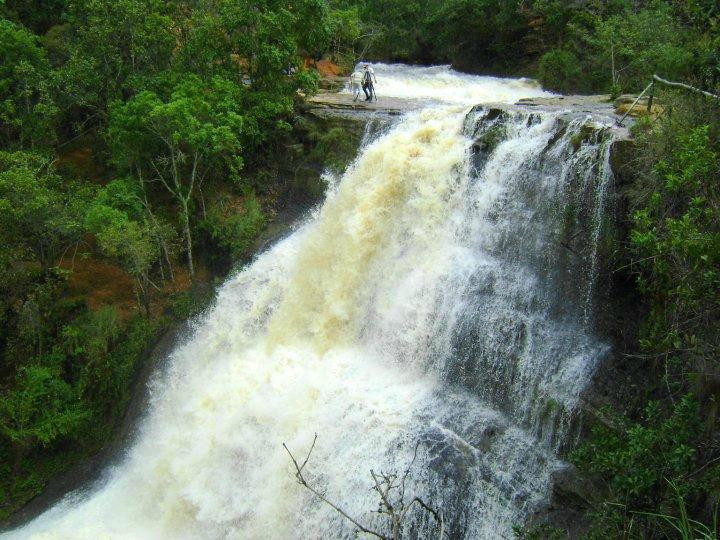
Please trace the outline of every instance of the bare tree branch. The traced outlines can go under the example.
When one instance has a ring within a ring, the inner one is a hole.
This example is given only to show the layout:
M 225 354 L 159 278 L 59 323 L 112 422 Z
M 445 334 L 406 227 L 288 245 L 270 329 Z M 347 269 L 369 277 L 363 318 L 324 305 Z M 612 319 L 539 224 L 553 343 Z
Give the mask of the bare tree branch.
M 680 88 L 704 95 L 704 96 L 720 100 L 720 96 L 694 87 L 683 83 L 669 81 L 662 78 L 656 74 L 653 76 L 653 80 L 661 83 L 671 87 L 675 87 Z
M 321 493 L 310 485 L 303 476 L 302 471 L 309 459 L 317 439 L 317 433 L 316 433 L 311 447 L 301 467 L 285 443 L 282 444 L 289 455 L 296 469 L 296 478 L 299 484 L 305 487 L 321 500 L 327 504 L 355 525 L 360 531 L 384 540 L 390 540 L 381 534 L 367 528 L 361 524 L 341 508 L 330 501 Z
M 444 516 L 427 504 L 417 495 L 406 507 L 404 500 L 406 481 L 416 460 L 420 443 L 418 442 L 415 447 L 412 459 L 401 478 L 396 473 L 389 473 L 370 471 L 374 484 L 372 490 L 376 491 L 380 497 L 381 501 L 378 513 L 389 517 L 392 532 L 390 537 L 385 536 L 364 526 L 337 505 L 332 502 L 322 493 L 309 484 L 303 475 L 303 471 L 315 446 L 317 439 L 317 432 L 309 451 L 301 466 L 284 442 L 283 446 L 292 460 L 296 472 L 295 475 L 298 483 L 306 488 L 322 501 L 327 504 L 355 525 L 362 532 L 384 540 L 400 540 L 402 533 L 402 525 L 411 508 L 416 504 L 433 516 L 439 527 L 439 539 L 442 540 L 446 536 Z M 392 490 L 398 490 L 398 500 L 393 503 Z

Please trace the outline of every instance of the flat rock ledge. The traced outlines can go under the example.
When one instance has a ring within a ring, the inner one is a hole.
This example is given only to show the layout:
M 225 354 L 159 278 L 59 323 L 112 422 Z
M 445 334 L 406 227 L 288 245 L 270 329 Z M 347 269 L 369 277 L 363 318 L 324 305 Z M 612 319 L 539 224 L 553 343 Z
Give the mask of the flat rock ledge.
M 428 105 L 427 101 L 378 96 L 377 101 L 369 102 L 364 101 L 364 97 L 354 101 L 352 93 L 322 92 L 307 99 L 307 105 L 313 113 L 323 117 L 332 116 L 350 117 L 355 118 L 359 116 L 375 115 L 390 116 L 399 116 L 406 112 L 420 109 Z
M 399 98 L 379 96 L 377 101 L 365 102 L 363 98 L 354 101 L 353 94 L 329 91 L 325 91 L 309 98 L 307 102 L 309 108 L 320 115 L 348 115 L 352 116 L 378 113 L 391 116 L 396 116 L 408 111 L 417 110 L 430 105 L 443 103 L 439 101 Z M 516 104 L 498 103 L 488 103 L 482 105 L 489 108 L 498 108 L 510 110 L 536 110 L 565 111 L 577 114 L 583 113 L 620 119 L 620 115 L 616 111 L 616 105 L 611 99 L 609 95 L 592 95 L 588 96 L 572 95 L 521 99 Z

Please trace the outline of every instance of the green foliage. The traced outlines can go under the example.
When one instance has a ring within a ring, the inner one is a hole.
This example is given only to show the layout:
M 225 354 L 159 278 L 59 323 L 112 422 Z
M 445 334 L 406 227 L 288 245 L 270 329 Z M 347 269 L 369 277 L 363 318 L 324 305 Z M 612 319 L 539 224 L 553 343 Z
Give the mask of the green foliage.
M 564 540 L 567 538 L 567 534 L 564 529 L 546 524 L 542 524 L 528 529 L 518 526 L 513 527 L 513 532 L 515 533 L 517 540 Z
M 613 420 L 607 425 L 595 426 L 590 438 L 573 456 L 581 469 L 605 481 L 609 503 L 599 507 L 591 538 L 623 537 L 642 538 L 663 535 L 668 537 L 713 538 L 714 530 L 709 526 L 718 516 L 710 510 L 717 501 L 718 477 L 716 426 L 718 352 L 720 239 L 717 180 L 719 169 L 717 106 L 707 101 L 697 101 L 694 97 L 682 99 L 665 94 L 669 112 L 661 121 L 640 123 L 636 129 L 640 149 L 637 162 L 637 174 L 631 194 L 632 212 L 626 256 L 649 312 L 640 329 L 637 358 L 645 361 L 659 387 L 647 389 L 658 398 L 648 403 L 642 417 L 634 421 L 605 414 Z
M 422 1 L 378 0 L 367 0 L 363 5 L 361 16 L 368 27 L 369 55 L 378 58 L 415 63 L 451 63 L 457 68 L 470 71 L 489 70 L 512 70 L 523 55 L 523 50 L 517 47 L 517 43 L 526 33 L 527 14 L 522 11 L 517 3 L 498 0 L 426 0 Z
M 311 55 L 326 47 L 330 36 L 325 3 L 319 0 L 271 0 L 259 3 L 248 0 L 221 0 L 211 3 L 200 3 L 187 21 L 187 39 L 178 56 L 182 67 L 204 77 L 218 75 L 238 83 L 245 82 L 253 91 L 253 97 L 260 107 L 263 101 L 272 101 L 278 96 L 289 96 L 296 90 L 301 79 L 291 73 L 289 68 L 299 66 L 298 52 L 303 51 Z
M 323 132 L 314 131 L 310 133 L 310 138 L 313 145 L 312 149 L 307 156 L 308 160 L 318 162 L 334 173 L 338 174 L 343 172 L 346 167 L 355 156 L 355 152 L 357 148 L 357 142 L 349 131 L 339 126 L 335 126 Z
M 620 85 L 631 90 L 639 90 L 651 80 L 654 73 L 673 79 L 686 80 L 698 66 L 694 66 L 692 52 L 687 45 L 692 41 L 691 30 L 681 27 L 671 12 L 670 7 L 660 3 L 648 9 L 644 9 L 635 13 L 627 12 L 597 21 L 594 34 L 588 38 L 588 43 L 595 55 L 593 62 L 597 71 L 611 67 L 613 53 L 617 74 L 616 79 Z
M 71 182 L 66 182 L 55 173 L 47 159 L 40 155 L 21 152 L 13 153 L 0 152 L 0 234 L 5 240 L 5 248 L 11 248 L 22 261 L 38 263 L 45 274 L 56 264 L 66 248 L 79 240 L 82 233 L 82 210 L 90 190 Z M 15 259 L 15 264 L 21 263 Z
M 359 5 L 349 5 L 331 8 L 329 12 L 328 23 L 330 36 L 329 51 L 332 58 L 346 71 L 352 70 L 357 59 L 356 55 L 361 52 L 362 40 L 367 37 L 368 29 L 362 19 Z
M 484 66 L 488 69 L 512 69 L 512 65 L 518 60 L 518 50 L 510 45 L 523 38 L 526 31 L 526 20 L 519 11 L 517 4 L 500 0 L 450 0 L 437 3 L 437 7 L 429 21 L 430 35 L 424 38 L 434 46 L 439 55 L 446 58 L 457 68 L 463 70 L 477 70 L 477 66 Z
M 51 27 L 59 22 L 65 6 L 65 0 L 4 0 L 4 5 L 0 1 L 0 14 L 5 13 L 8 18 L 27 27 L 37 34 L 42 35 Z
M 675 135 L 674 151 L 657 163 L 649 181 L 649 188 L 634 215 L 634 226 L 630 237 L 637 261 L 636 266 L 640 290 L 652 299 L 651 312 L 645 328 L 642 344 L 646 351 L 671 356 L 677 352 L 695 355 L 695 359 L 717 357 L 718 343 L 711 325 L 706 324 L 717 317 L 720 298 L 720 270 L 720 223 L 716 204 L 718 200 L 717 179 L 720 172 L 720 161 L 715 147 L 717 143 L 711 140 L 709 126 L 701 126 Z
M 169 311 L 175 320 L 188 320 L 196 316 L 209 306 L 214 298 L 213 290 L 209 287 L 195 287 L 185 291 L 173 295 L 169 306 Z
M 200 229 L 208 235 L 210 240 L 216 247 L 216 251 L 223 254 L 230 262 L 236 262 L 246 256 L 254 241 L 264 226 L 266 221 L 260 205 L 256 198 L 252 194 L 245 197 L 240 208 L 231 207 L 227 201 L 222 200 L 210 207 L 205 218 L 200 225 Z
M 88 230 L 93 233 L 101 250 L 106 256 L 115 258 L 133 275 L 142 275 L 147 274 L 152 265 L 160 256 L 156 245 L 146 224 L 130 220 L 126 214 L 112 207 L 101 205 L 97 205 L 90 208 L 87 219 Z
M 678 80 L 708 79 L 707 69 L 715 61 L 706 44 L 716 39 L 718 29 L 701 29 L 688 18 L 678 18 L 678 3 L 664 1 L 642 2 L 631 2 L 620 0 L 591 7 L 566 9 L 558 12 L 566 27 L 554 27 L 552 38 L 566 50 L 572 52 L 578 60 L 583 77 L 567 85 L 574 91 L 611 91 L 617 95 L 621 91 L 638 91 L 648 84 L 654 73 Z M 538 4 L 545 17 L 550 17 L 548 10 L 554 7 Z
M 84 123 L 101 124 L 105 121 L 109 104 L 143 87 L 144 80 L 169 68 L 175 40 L 173 36 L 173 22 L 168 12 L 170 4 L 159 0 L 97 0 L 83 1 L 67 0 L 67 19 L 73 31 L 64 33 L 56 54 L 64 60 L 53 75 L 60 101 L 69 113 L 68 123 L 78 120 Z
M 158 182 L 173 196 L 179 206 L 181 226 L 186 245 L 190 275 L 194 276 L 192 245 L 191 212 L 196 190 L 200 190 L 207 176 L 225 175 L 236 180 L 243 164 L 241 152 L 245 145 L 253 147 L 262 141 L 263 133 L 259 128 L 256 118 L 243 114 L 242 104 L 246 89 L 230 80 L 215 76 L 206 85 L 198 76 L 190 75 L 180 79 L 166 101 L 152 91 L 143 91 L 124 104 L 117 103 L 112 107 L 108 138 L 115 155 L 116 162 L 130 172 L 137 171 L 137 178 L 141 183 L 144 175 Z M 137 272 L 144 272 L 152 261 L 140 244 L 151 245 L 136 228 L 134 234 L 142 264 L 136 267 Z
M 90 312 L 74 321 L 62 329 L 59 348 L 68 358 L 72 358 L 72 365 L 78 369 L 73 378 L 77 380 L 78 391 L 91 408 L 97 418 L 116 419 L 121 415 L 130 396 L 130 385 L 138 363 L 157 333 L 162 321 L 153 322 L 143 317 L 136 317 L 123 329 L 115 309 L 110 307 L 94 313 Z M 103 429 L 112 428 L 111 424 Z
M 52 353 L 35 356 L 19 369 L 10 387 L 0 391 L 0 507 L 0 519 L 40 492 L 48 480 L 98 449 L 109 440 L 129 401 L 132 381 L 140 363 L 158 333 L 168 322 L 162 318 L 151 321 L 139 316 L 126 323 L 121 323 L 114 308 L 106 308 L 96 313 L 85 312 L 58 330 Z
M 549 89 L 565 93 L 571 92 L 579 86 L 583 75 L 581 66 L 577 57 L 571 52 L 560 49 L 555 49 L 548 52 L 541 58 L 538 70 L 538 77 L 543 86 Z
M 21 368 L 17 373 L 13 389 L 6 393 L 0 395 L 0 435 L 13 448 L 14 456 L 13 474 L 18 475 L 21 471 L 22 458 L 35 445 L 47 446 L 57 439 L 74 433 L 88 417 L 88 412 L 84 410 L 72 387 L 61 378 L 60 370 L 56 366 L 57 362 L 52 359 L 41 365 L 31 365 Z
M 565 2 L 558 0 L 534 0 L 530 2 L 509 2 L 497 0 L 415 0 L 410 2 L 395 0 L 365 0 L 360 11 L 365 38 L 355 45 L 355 52 L 362 52 L 365 44 L 370 57 L 416 63 L 451 63 L 458 69 L 478 72 L 527 73 L 537 67 L 536 75 L 550 88 L 564 92 L 636 91 L 647 85 L 653 73 L 680 80 L 694 80 L 707 87 L 716 87 L 720 81 L 720 9 L 710 0 L 686 2 L 674 0 L 616 0 L 600 2 Z M 338 10 L 351 8 L 351 3 L 335 0 L 332 4 Z
M 670 526 L 681 540 L 717 540 L 719 529 L 717 504 L 713 514 L 712 525 L 709 526 L 691 518 L 690 519 L 685 500 L 676 485 L 670 482 L 670 486 L 676 494 L 678 516 L 673 515 L 661 514 L 648 512 L 642 514 L 653 518 L 660 519 Z
M 613 428 L 603 424 L 594 425 L 591 440 L 572 454 L 573 461 L 585 470 L 601 476 L 608 482 L 612 496 L 616 501 L 624 503 L 630 499 L 641 508 L 650 508 L 663 502 L 667 480 L 680 483 L 684 496 L 700 486 L 685 480 L 696 468 L 695 442 L 702 432 L 698 402 L 690 395 L 686 395 L 676 405 L 669 416 L 665 415 L 660 404 L 656 402 L 649 402 L 641 422 L 633 424 L 622 418 L 616 418 Z
M 242 105 L 246 91 L 242 86 L 220 77 L 214 77 L 206 83 L 197 76 L 190 75 L 179 79 L 166 100 L 151 90 L 143 91 L 124 103 L 116 102 L 111 109 L 110 125 L 107 136 L 117 163 L 131 171 L 149 157 L 152 163 L 145 165 L 162 180 L 167 180 L 170 190 L 177 190 L 180 197 L 185 197 L 190 187 L 176 184 L 185 178 L 198 179 L 205 176 L 212 167 L 225 165 L 230 172 L 237 172 L 242 166 L 241 151 L 244 145 L 257 144 L 262 140 L 255 119 L 243 114 Z
M 49 478 L 108 442 L 127 405 L 136 371 L 157 334 L 169 323 L 163 312 L 177 318 L 192 315 L 210 294 L 199 284 L 184 294 L 185 278 L 175 271 L 182 233 L 189 262 L 192 258 L 192 238 L 203 237 L 206 266 L 214 257 L 235 260 L 245 257 L 265 221 L 259 200 L 248 195 L 238 209 L 211 204 L 206 215 L 204 201 L 238 189 L 241 170 L 252 168 L 288 141 L 296 102 L 317 89 L 317 74 L 304 68 L 303 56 L 317 56 L 328 47 L 331 35 L 329 11 L 324 0 L 227 0 L 192 2 L 149 0 L 0 0 L 0 269 L 3 273 L 0 295 L 0 518 L 39 493 Z M 87 257 L 100 267 L 114 265 L 133 277 L 141 315 L 124 303 L 92 311 L 98 298 L 84 298 L 70 268 L 81 268 Z M 361 30 L 358 9 L 347 8 L 334 19 L 335 46 L 352 42 Z M 82 167 L 89 172 L 79 182 L 68 172 Z
M 361 16 L 372 25 L 373 33 L 368 54 L 375 57 L 396 61 L 414 62 L 429 55 L 425 51 L 428 40 L 423 37 L 428 31 L 428 16 L 432 11 L 425 2 L 393 0 L 377 0 L 365 2 Z
M 54 128 L 58 110 L 53 101 L 49 87 L 50 65 L 37 37 L 24 28 L 0 17 L 0 148 L 32 148 L 51 145 L 54 141 Z
M 591 538 L 615 537 L 623 531 L 627 537 L 642 537 L 652 529 L 666 529 L 669 523 L 687 518 L 686 505 L 688 501 L 695 501 L 711 487 L 717 468 L 705 468 L 701 463 L 697 448 L 704 435 L 698 401 L 689 394 L 680 399 L 668 413 L 658 401 L 649 402 L 641 420 L 634 423 L 605 411 L 606 416 L 612 419 L 612 424 L 598 424 L 594 426 L 590 437 L 582 446 L 571 454 L 571 458 L 580 469 L 603 480 L 608 487 L 608 500 L 596 516 Z

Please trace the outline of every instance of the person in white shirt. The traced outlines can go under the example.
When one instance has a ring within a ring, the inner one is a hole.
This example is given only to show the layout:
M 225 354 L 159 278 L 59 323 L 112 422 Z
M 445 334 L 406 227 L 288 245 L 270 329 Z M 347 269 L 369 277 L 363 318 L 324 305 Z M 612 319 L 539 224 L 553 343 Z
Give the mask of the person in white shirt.
M 350 86 L 353 93 L 354 97 L 353 101 L 357 101 L 360 96 L 362 85 L 363 73 L 359 70 L 355 70 L 350 77 Z
M 377 81 L 374 71 L 369 64 L 365 64 L 363 72 L 362 85 L 363 90 L 366 96 L 366 101 L 372 101 L 374 97 L 376 101 L 377 100 L 374 89 L 374 85 Z

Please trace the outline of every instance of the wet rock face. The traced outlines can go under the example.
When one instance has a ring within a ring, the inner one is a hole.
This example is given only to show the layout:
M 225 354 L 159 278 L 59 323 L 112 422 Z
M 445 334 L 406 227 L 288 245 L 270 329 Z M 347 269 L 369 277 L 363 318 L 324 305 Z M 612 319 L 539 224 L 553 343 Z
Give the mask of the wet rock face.
M 630 137 L 629 132 L 623 136 L 618 137 L 613 141 L 611 151 L 611 165 L 616 181 L 616 185 L 621 187 L 631 183 L 634 177 L 634 171 L 633 162 L 637 155 L 637 146 L 635 140 Z
M 475 107 L 469 116 L 483 112 L 483 120 L 475 125 L 472 131 L 473 144 L 471 148 L 472 153 L 473 165 L 476 169 L 481 169 L 485 164 L 492 153 L 503 140 L 505 140 L 507 134 L 506 123 L 509 118 L 509 113 L 501 109 L 495 108 L 487 110 L 480 107 Z

